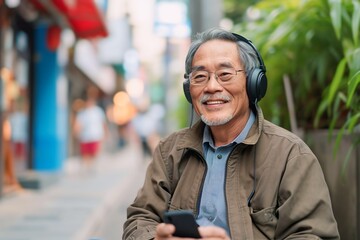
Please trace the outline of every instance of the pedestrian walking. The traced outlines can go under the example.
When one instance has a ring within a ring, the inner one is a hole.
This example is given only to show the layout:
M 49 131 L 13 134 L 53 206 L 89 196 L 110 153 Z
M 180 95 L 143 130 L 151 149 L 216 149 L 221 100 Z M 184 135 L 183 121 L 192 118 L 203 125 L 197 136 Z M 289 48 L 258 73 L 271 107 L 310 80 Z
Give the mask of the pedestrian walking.
M 132 119 L 131 123 L 139 139 L 141 146 L 143 154 L 143 158 L 144 160 L 152 156 L 156 146 L 160 138 L 159 134 L 159 130 L 161 122 L 161 118 L 163 117 L 163 111 L 159 110 L 159 107 L 154 104 L 153 106 L 145 100 L 140 104 L 138 104 L 136 116 Z
M 87 99 L 86 99 L 84 108 L 77 113 L 75 120 L 74 127 L 74 131 L 75 135 L 79 142 L 80 148 L 80 154 L 82 159 L 83 167 L 88 170 L 92 170 L 93 166 L 101 148 L 102 143 L 105 138 L 107 129 L 106 118 L 103 109 L 96 105 L 96 99 L 89 95 Z

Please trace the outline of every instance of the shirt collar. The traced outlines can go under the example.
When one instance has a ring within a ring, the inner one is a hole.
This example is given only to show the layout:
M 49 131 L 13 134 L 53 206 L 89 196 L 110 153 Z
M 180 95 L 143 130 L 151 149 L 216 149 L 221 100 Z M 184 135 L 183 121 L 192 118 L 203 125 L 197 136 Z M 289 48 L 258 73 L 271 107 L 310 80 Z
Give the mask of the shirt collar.
M 250 114 L 246 124 L 244 128 L 240 133 L 232 142 L 225 146 L 228 146 L 234 143 L 238 144 L 244 141 L 244 140 L 249 132 L 251 127 L 253 124 L 255 120 L 255 114 L 251 111 L 250 110 Z M 211 128 L 207 125 L 206 125 L 204 130 L 203 139 L 203 145 L 204 147 L 207 143 L 208 144 L 213 148 L 215 149 L 215 147 L 210 129 Z

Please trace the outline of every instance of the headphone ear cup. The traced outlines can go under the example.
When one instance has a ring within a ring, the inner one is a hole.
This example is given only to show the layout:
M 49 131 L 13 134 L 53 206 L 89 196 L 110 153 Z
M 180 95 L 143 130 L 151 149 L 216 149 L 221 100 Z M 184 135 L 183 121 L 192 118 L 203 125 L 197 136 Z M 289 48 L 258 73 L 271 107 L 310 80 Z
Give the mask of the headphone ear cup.
M 183 90 L 186 98 L 189 103 L 192 104 L 192 100 L 190 92 L 190 82 L 187 78 L 183 83 Z
M 265 95 L 267 88 L 267 78 L 264 71 L 262 69 L 258 68 L 254 68 L 248 73 L 247 80 L 247 92 L 250 103 L 250 104 L 254 104 L 262 99 Z

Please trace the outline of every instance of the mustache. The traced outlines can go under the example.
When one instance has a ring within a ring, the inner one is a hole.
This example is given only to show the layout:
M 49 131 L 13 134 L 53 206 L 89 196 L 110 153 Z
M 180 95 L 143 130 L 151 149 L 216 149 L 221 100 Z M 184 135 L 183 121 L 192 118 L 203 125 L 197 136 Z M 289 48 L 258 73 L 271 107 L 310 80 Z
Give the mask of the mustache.
M 205 94 L 201 97 L 200 102 L 203 103 L 211 99 L 214 99 L 226 101 L 230 101 L 230 97 L 226 95 L 224 95 L 220 93 L 216 93 L 214 94 Z

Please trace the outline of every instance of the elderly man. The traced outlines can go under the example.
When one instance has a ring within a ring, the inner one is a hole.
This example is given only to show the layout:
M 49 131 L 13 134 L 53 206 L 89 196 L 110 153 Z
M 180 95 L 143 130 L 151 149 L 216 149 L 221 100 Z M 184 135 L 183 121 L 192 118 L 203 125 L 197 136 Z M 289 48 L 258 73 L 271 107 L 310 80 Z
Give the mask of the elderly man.
M 124 225 L 123 239 L 175 239 L 175 225 L 163 223 L 163 212 L 169 210 L 190 210 L 196 219 L 202 239 L 339 239 L 336 221 L 333 214 L 329 192 L 317 159 L 308 146 L 299 138 L 290 132 L 265 120 L 261 110 L 257 103 L 265 95 L 267 86 L 266 69 L 262 59 L 255 47 L 250 41 L 239 35 L 219 29 L 212 29 L 198 35 L 191 45 L 186 60 L 184 89 L 186 97 L 202 120 L 190 127 L 174 133 L 160 142 L 149 166 L 144 184 L 135 200 L 128 209 L 128 218 Z

